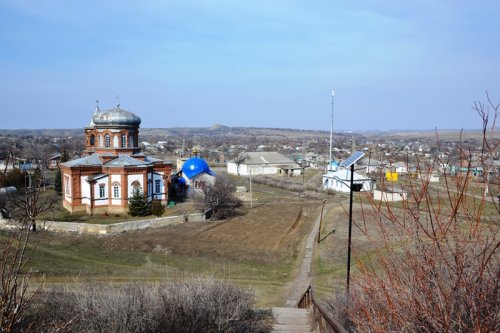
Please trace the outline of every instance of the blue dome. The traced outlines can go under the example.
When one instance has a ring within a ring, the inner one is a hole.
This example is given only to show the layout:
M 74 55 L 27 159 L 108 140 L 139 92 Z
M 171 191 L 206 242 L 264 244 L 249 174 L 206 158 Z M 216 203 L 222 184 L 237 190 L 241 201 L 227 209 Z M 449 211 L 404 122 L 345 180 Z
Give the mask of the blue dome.
M 182 172 L 190 179 L 202 173 L 207 173 L 211 175 L 215 175 L 214 174 L 210 169 L 206 161 L 198 157 L 192 157 L 185 161 L 182 167 Z

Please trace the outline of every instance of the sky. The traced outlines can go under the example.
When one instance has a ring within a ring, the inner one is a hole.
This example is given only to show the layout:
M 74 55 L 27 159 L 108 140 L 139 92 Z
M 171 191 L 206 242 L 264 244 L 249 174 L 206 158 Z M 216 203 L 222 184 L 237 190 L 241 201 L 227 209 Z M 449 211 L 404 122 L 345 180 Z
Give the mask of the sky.
M 0 0 L 0 129 L 36 128 L 79 128 L 88 125 L 98 100 L 101 111 L 112 109 L 119 101 L 120 107 L 141 117 L 141 127 L 208 127 L 214 125 L 329 130 L 332 105 L 331 91 L 335 88 L 334 130 L 468 129 L 479 128 L 482 122 L 472 108 L 474 101 L 486 102 L 486 90 L 493 101 L 500 102 L 500 0 L 465 0 L 361 0 L 357 1 L 313 0 L 196 1 L 60 0 Z

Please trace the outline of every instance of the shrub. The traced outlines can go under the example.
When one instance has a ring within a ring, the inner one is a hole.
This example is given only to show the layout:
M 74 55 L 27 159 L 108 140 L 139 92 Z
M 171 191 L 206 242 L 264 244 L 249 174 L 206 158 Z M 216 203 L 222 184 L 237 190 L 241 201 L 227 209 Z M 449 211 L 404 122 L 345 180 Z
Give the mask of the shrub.
M 226 284 L 221 281 L 210 279 L 197 279 L 168 284 L 128 284 L 118 285 L 107 283 L 77 284 L 44 291 L 36 305 L 32 307 L 29 319 L 25 323 L 27 327 L 30 322 L 37 321 L 37 327 L 34 331 L 39 332 L 41 328 L 47 331 L 53 331 L 53 328 L 79 332 L 180 332 L 264 332 L 269 331 L 267 316 L 253 310 L 254 298 L 253 294 L 242 288 Z
M 157 200 L 153 200 L 152 205 L 151 211 L 153 215 L 157 216 L 155 217 L 160 217 L 164 214 L 165 210 L 165 208 L 161 202 L 162 201 Z
M 428 179 L 408 180 L 411 191 L 408 202 L 400 209 L 392 207 L 388 202 L 371 202 L 371 207 L 362 209 L 363 220 L 355 222 L 359 230 L 371 244 L 372 252 L 356 258 L 359 272 L 352 277 L 352 285 L 347 303 L 337 305 L 340 311 L 344 308 L 355 332 L 495 332 L 500 327 L 499 312 L 500 261 L 498 255 L 500 244 L 498 237 L 499 230 L 498 218 L 500 211 L 495 198 L 489 197 L 483 187 L 482 195 L 477 195 L 469 173 L 454 176 L 444 173 L 446 186 L 443 192 L 432 190 Z M 483 120 L 483 150 L 479 160 L 485 170 L 491 170 L 486 164 L 495 154 L 499 143 L 493 134 L 487 137 L 488 116 L 481 104 L 475 104 Z M 472 166 L 471 155 L 467 148 L 460 148 L 461 165 Z M 419 168 L 429 174 L 434 171 L 434 166 L 448 161 L 435 161 Z M 495 112 L 495 119 L 499 115 L 498 106 L 491 104 Z M 494 119 L 491 134 L 495 129 Z M 485 182 L 482 186 L 487 187 L 489 183 Z

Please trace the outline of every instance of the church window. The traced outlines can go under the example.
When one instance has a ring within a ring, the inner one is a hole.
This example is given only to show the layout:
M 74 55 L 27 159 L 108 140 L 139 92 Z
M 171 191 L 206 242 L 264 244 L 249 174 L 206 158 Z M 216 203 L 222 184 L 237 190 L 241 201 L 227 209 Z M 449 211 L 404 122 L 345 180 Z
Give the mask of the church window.
M 107 134 L 105 136 L 105 146 L 106 148 L 110 148 L 111 147 L 110 136 L 111 135 Z
M 121 146 L 122 148 L 126 148 L 127 147 L 126 142 L 126 136 L 127 135 L 123 134 L 121 136 Z
M 131 184 L 134 189 L 140 188 L 141 187 L 139 182 L 137 181 L 133 181 L 132 184 Z
M 105 184 L 99 184 L 99 198 L 105 198 Z
M 161 184 L 160 180 L 155 180 L 155 193 L 161 193 Z
M 120 196 L 120 184 L 118 183 L 113 183 L 113 197 L 115 198 L 119 198 Z
M 91 134 L 90 137 L 90 145 L 93 146 L 95 145 L 95 138 L 94 134 Z

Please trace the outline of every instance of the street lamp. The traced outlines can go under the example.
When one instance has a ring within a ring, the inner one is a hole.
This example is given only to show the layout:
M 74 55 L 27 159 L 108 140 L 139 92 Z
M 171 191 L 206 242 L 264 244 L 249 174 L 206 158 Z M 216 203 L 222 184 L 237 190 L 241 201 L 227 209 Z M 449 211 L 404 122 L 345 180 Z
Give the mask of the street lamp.
M 351 246 L 352 226 L 352 217 L 353 195 L 354 190 L 355 192 L 354 185 L 354 167 L 355 163 L 365 155 L 362 151 L 356 151 L 349 157 L 345 160 L 340 163 L 339 167 L 350 168 L 351 173 L 350 178 L 350 190 L 349 213 L 349 223 L 348 246 L 347 272 L 346 291 L 347 296 L 349 297 L 350 277 Z

